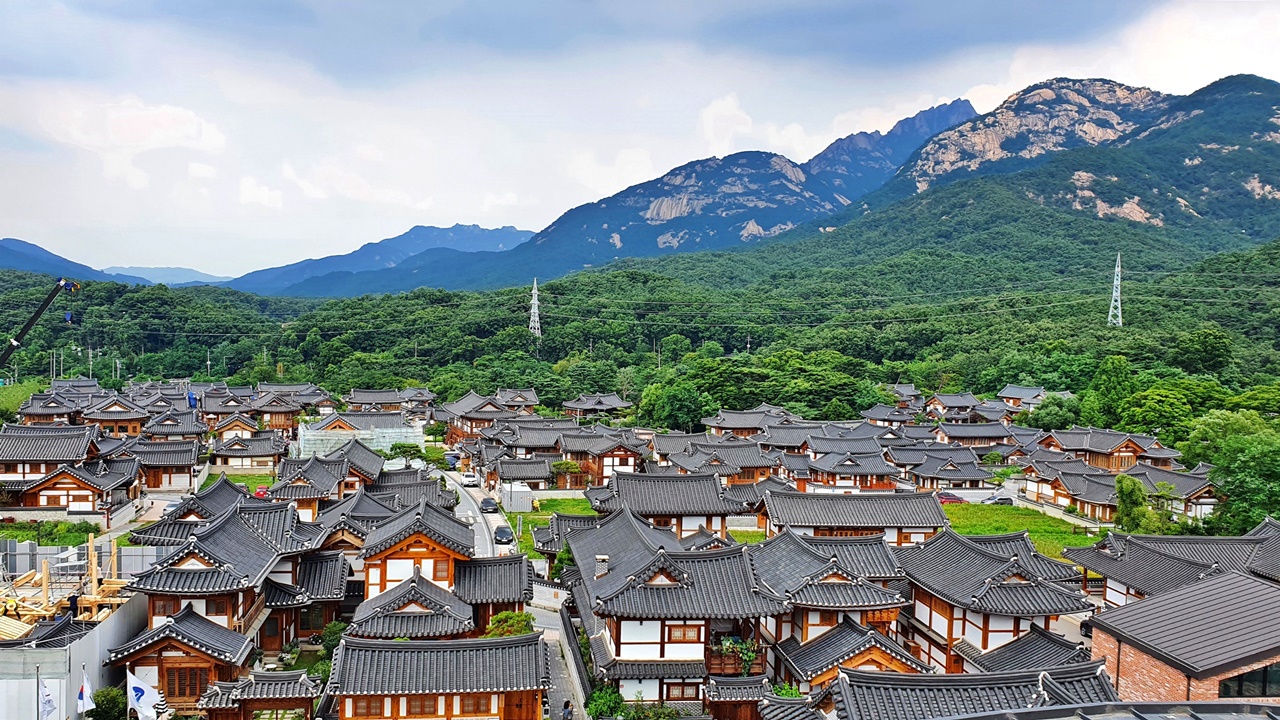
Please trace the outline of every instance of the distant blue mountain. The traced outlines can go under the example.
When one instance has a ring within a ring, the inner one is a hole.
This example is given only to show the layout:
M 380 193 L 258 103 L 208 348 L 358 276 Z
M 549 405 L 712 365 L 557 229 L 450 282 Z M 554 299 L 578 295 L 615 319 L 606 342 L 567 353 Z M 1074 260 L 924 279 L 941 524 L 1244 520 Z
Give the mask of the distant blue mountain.
M 332 273 L 353 273 L 393 268 L 407 258 L 431 249 L 445 249 L 465 251 L 499 251 L 512 249 L 531 238 L 534 233 L 508 226 L 495 229 L 459 224 L 448 228 L 416 226 L 400 236 L 366 244 L 350 253 L 305 260 L 287 265 L 255 271 L 223 284 L 234 289 L 266 295 L 279 295 L 287 287 L 321 275 Z
M 0 269 L 9 269 L 40 273 L 77 280 L 111 281 L 123 283 L 148 285 L 153 283 L 142 277 L 104 272 L 75 262 L 46 250 L 37 245 L 25 241 L 12 238 L 2 238 L 0 242 Z
M 216 276 L 185 267 L 151 267 L 114 266 L 103 268 L 103 272 L 141 277 L 155 283 L 162 283 L 168 285 L 199 284 L 211 284 L 224 282 L 234 279 L 229 276 Z

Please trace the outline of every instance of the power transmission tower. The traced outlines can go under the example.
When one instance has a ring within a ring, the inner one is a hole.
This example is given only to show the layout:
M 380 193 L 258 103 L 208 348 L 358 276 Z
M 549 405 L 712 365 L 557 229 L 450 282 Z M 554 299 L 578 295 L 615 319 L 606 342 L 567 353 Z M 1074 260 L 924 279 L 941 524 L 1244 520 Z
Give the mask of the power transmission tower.
M 530 313 L 529 330 L 535 337 L 542 338 L 542 333 L 540 323 L 538 289 L 536 277 L 533 282 L 531 300 Z
M 1113 285 L 1111 302 L 1107 321 L 1108 325 L 1120 327 L 1123 325 L 1122 314 L 1121 291 L 1121 279 L 1122 275 L 1121 262 L 1121 257 L 1118 252 L 1116 262 Z

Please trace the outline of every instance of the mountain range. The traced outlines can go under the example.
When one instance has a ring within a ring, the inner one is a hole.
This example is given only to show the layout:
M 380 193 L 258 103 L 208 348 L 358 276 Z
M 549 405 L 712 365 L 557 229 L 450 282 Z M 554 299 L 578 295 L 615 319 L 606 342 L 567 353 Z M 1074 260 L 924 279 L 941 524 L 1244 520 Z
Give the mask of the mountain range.
M 81 280 L 111 281 L 134 284 L 150 284 L 145 278 L 124 274 L 116 274 L 98 270 L 73 261 L 51 252 L 35 244 L 14 238 L 0 238 L 0 268 L 26 271 Z
M 143 278 L 153 283 L 161 283 L 169 285 L 196 284 L 212 284 L 232 280 L 232 277 L 211 275 L 194 269 L 182 267 L 150 267 L 132 266 L 126 267 L 113 266 L 101 269 L 103 272 L 120 275 L 129 275 Z
M 769 152 L 748 152 L 691 162 L 609 197 L 571 209 L 540 232 L 458 226 L 443 229 L 422 227 L 349 253 L 257 271 L 220 285 L 261 294 L 297 296 L 348 296 L 429 287 L 480 289 L 513 286 L 606 265 L 651 270 L 699 282 L 787 283 L 785 273 L 834 274 L 865 282 L 864 268 L 910 256 L 967 265 L 981 257 L 1009 272 L 1069 273 L 1074 268 L 1107 268 L 1118 250 L 1150 271 L 1188 263 L 1213 252 L 1249 246 L 1280 235 L 1280 84 L 1254 76 L 1226 77 L 1184 97 L 1102 79 L 1053 78 L 1016 92 L 990 112 L 978 115 L 964 99 L 925 110 L 884 133 L 861 133 L 842 138 L 804 164 Z M 77 276 L 74 271 L 37 268 L 62 259 L 19 240 L 0 242 L 0 266 Z

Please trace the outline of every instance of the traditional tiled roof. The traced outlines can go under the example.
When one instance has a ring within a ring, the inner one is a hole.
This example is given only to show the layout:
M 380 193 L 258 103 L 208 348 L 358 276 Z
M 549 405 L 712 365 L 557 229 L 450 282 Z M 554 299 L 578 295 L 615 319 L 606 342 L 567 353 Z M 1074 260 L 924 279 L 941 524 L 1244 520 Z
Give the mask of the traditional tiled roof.
M 555 512 L 551 517 L 546 527 L 532 527 L 535 549 L 544 554 L 555 555 L 562 548 L 567 534 L 570 530 L 594 527 L 602 518 L 597 514 L 580 515 Z
M 616 472 L 607 486 L 588 489 L 587 496 L 594 510 L 607 513 L 625 508 L 643 515 L 722 515 L 747 513 L 750 509 L 742 503 L 726 498 L 719 479 L 712 474 L 652 475 L 637 473 Z
M 1171 486 L 1177 497 L 1185 498 L 1214 485 L 1206 475 L 1183 472 L 1177 472 L 1155 467 L 1146 463 L 1140 462 L 1125 471 L 1127 475 L 1140 479 L 1150 493 L 1158 493 L 1158 483 L 1165 483 Z
M 238 412 L 232 414 L 220 417 L 214 428 L 215 432 L 220 431 L 229 426 L 239 423 L 250 427 L 257 428 L 258 424 L 257 420 L 247 415 Z
M 842 670 L 831 688 L 837 720 L 928 720 L 991 711 L 1094 702 L 1110 702 L 1118 699 L 1102 665 L 1100 661 L 1058 667 L 1012 672 L 965 674 L 912 674 Z
M 809 437 L 808 444 L 809 452 L 816 456 L 835 455 L 839 456 L 850 454 L 864 456 L 879 455 L 882 451 L 882 447 L 875 437 L 852 437 L 848 436 L 832 437 L 814 435 Z
M 479 558 L 456 562 L 453 592 L 464 601 L 474 604 L 514 602 L 525 602 L 532 600 L 534 571 L 526 556 L 522 554 Z
M 199 440 L 178 440 L 174 441 L 148 440 L 138 438 L 123 447 L 121 451 L 139 459 L 143 467 L 193 467 L 198 461 L 201 448 Z
M 739 544 L 730 534 L 726 533 L 727 537 L 723 537 L 710 531 L 704 525 L 699 525 L 695 532 L 680 538 L 681 547 L 686 551 L 694 551 L 720 549 L 734 546 Z
M 894 553 L 887 543 L 883 532 L 878 534 L 843 537 L 819 537 L 796 534 L 799 538 L 821 555 L 825 557 L 834 557 L 840 566 L 864 578 L 883 580 L 896 579 L 905 577 Z
M 352 389 L 347 395 L 343 396 L 343 401 L 349 404 L 366 405 L 399 405 L 401 401 L 400 392 L 394 389 L 377 390 L 373 389 Z
M 1261 621 L 1280 614 L 1280 585 L 1248 574 L 1233 572 L 1209 578 L 1136 602 L 1102 612 L 1090 620 L 1092 626 L 1197 679 L 1202 679 L 1225 673 L 1251 663 L 1280 654 L 1280 623 Z M 1175 618 L 1194 618 L 1194 622 L 1170 622 Z M 1221 610 L 1206 612 L 1207 607 Z
M 593 612 L 588 609 L 592 607 L 589 593 L 581 582 L 571 585 L 571 596 L 575 605 L 579 608 L 583 629 L 589 640 L 593 664 L 600 678 L 609 680 L 628 679 L 697 678 L 707 677 L 707 667 L 702 660 L 672 660 L 658 659 L 636 660 L 621 660 L 615 657 L 613 643 L 608 641 L 605 623 Z
M 798 679 L 809 681 L 872 648 L 877 648 L 922 673 L 933 672 L 932 667 L 919 661 L 896 642 L 876 630 L 861 625 L 846 617 L 841 623 L 812 640 L 803 644 L 793 635 L 774 646 L 779 658 Z
M 745 546 L 713 551 L 668 553 L 662 549 L 657 550 L 646 564 L 635 569 L 625 578 L 609 578 L 609 574 L 620 573 L 622 570 L 612 570 L 588 585 L 595 596 L 594 611 L 598 614 L 636 618 L 741 618 L 774 615 L 785 611 L 784 599 L 761 584 L 752 570 Z
M 568 409 L 591 413 L 606 413 L 621 409 L 632 407 L 632 403 L 621 399 L 616 393 L 603 394 L 579 395 L 577 399 L 565 401 L 562 405 Z
M 980 404 L 981 401 L 971 393 L 937 393 L 930 397 L 926 403 L 931 403 L 937 401 L 942 407 L 950 409 L 955 408 L 968 409 Z
M 317 422 L 307 425 L 307 429 L 311 431 L 320 431 L 329 430 L 334 425 L 340 422 L 345 423 L 358 430 L 392 429 L 408 427 L 401 412 L 343 412 L 329 414 Z
M 794 490 L 794 486 L 773 474 L 754 483 L 739 483 L 724 487 L 724 495 L 726 499 L 736 502 L 740 502 L 752 508 L 759 508 L 763 500 L 764 492 Z
M 771 690 L 773 684 L 766 675 L 752 675 L 750 676 L 714 676 L 709 678 L 705 688 L 706 699 L 710 702 L 737 702 L 763 699 Z
M 325 459 L 341 458 L 347 460 L 349 464 L 367 478 L 372 479 L 377 478 L 385 463 L 385 458 L 357 439 L 352 439 L 339 448 L 324 456 Z
M 505 638 L 399 642 L 392 640 L 373 640 L 344 637 L 334 653 L 332 672 L 326 690 L 329 695 L 409 695 L 520 691 L 546 689 L 550 683 L 547 649 L 540 632 Z
M 152 418 L 143 428 L 143 433 L 153 435 L 202 435 L 210 430 L 208 425 L 201 420 L 197 411 L 184 409 L 170 409 Z
M 30 462 L 77 463 L 83 461 L 88 455 L 89 449 L 96 436 L 97 427 L 48 429 L 42 428 L 37 431 L 24 431 L 15 429 L 13 425 L 5 425 L 0 434 L 0 462 Z
M 327 498 L 336 495 L 345 475 L 346 462 L 327 460 L 313 456 L 304 459 L 286 458 L 281 460 L 277 482 L 268 488 L 268 495 L 274 499 L 306 499 Z
M 1023 386 L 1012 384 L 1008 384 L 996 395 L 1001 398 L 1012 398 L 1022 400 L 1032 400 L 1046 396 L 1045 388 L 1041 386 Z
M 829 694 L 825 689 L 809 696 L 794 698 L 776 696 L 770 689 L 756 707 L 763 720 L 826 720 L 826 715 L 819 709 L 819 705 Z
M 1062 636 L 1045 629 L 1037 624 L 1032 624 L 1030 631 L 1008 643 L 985 653 L 963 639 L 955 649 L 982 672 L 996 672 L 1019 671 L 1089 662 L 1091 658 L 1090 651 L 1080 643 L 1073 643 Z
M 543 459 L 505 459 L 497 461 L 496 470 L 499 479 L 504 482 L 523 481 L 550 481 L 556 474 L 552 471 L 550 461 Z
M 1064 549 L 1064 556 L 1087 569 L 1117 581 L 1145 595 L 1153 595 L 1186 585 L 1225 571 L 1250 571 L 1269 577 L 1267 570 L 1280 546 L 1264 536 L 1250 535 L 1239 537 L 1130 535 L 1112 533 L 1094 546 Z
M 920 545 L 896 548 L 898 559 L 912 583 L 956 606 L 988 614 L 1028 617 L 1089 612 L 1094 608 L 1080 592 L 1067 589 L 1039 576 L 1037 570 L 1050 561 L 1046 558 L 1022 557 L 1002 553 L 1000 544 L 989 549 L 981 543 L 957 534 L 948 527 Z
M 888 476 L 895 477 L 900 474 L 900 470 L 896 467 L 887 463 L 879 452 L 861 455 L 850 453 L 831 452 L 809 461 L 809 470 L 841 476 Z
M 215 440 L 214 444 L 210 451 L 210 456 L 241 457 L 275 457 L 285 452 L 285 443 L 282 437 L 274 432 L 267 432 L 249 437 L 236 437 L 225 440 Z
M 252 671 L 249 676 L 231 682 L 213 681 L 198 701 L 197 707 L 205 710 L 219 708 L 239 708 L 248 700 L 309 700 L 319 696 L 322 690 L 319 678 L 311 678 L 305 670 L 292 671 Z
M 421 639 L 465 634 L 474 629 L 471 606 L 421 575 L 419 567 L 415 565 L 411 577 L 382 593 L 363 601 L 356 609 L 346 634 L 357 637 L 390 639 L 399 638 Z
M 362 538 L 366 537 L 370 529 L 401 512 L 401 508 L 394 507 L 394 495 L 386 501 L 369 492 L 366 486 L 362 486 L 353 493 L 322 509 L 316 519 L 325 529 L 326 536 L 341 530 L 347 530 Z
M 25 647 L 45 649 L 64 648 L 88 634 L 97 626 L 96 622 L 76 620 L 71 613 L 64 613 L 51 620 L 39 620 L 25 637 L 9 640 L 0 640 L 0 649 Z
M 423 534 L 442 546 L 465 556 L 471 556 L 474 551 L 475 536 L 472 528 L 449 513 L 423 500 L 417 506 L 409 508 L 371 530 L 366 538 L 360 557 L 369 557 L 384 551 L 414 534 Z
M 232 665 L 240 665 L 246 660 L 254 646 L 250 638 L 212 622 L 201 615 L 188 603 L 176 614 L 158 622 L 156 626 L 141 633 L 136 637 L 122 645 L 108 651 L 109 659 L 113 662 L 149 647 L 172 640 Z
M 775 424 L 784 419 L 803 420 L 799 416 L 779 407 L 762 405 L 756 409 L 741 411 L 721 409 L 715 417 L 702 418 L 703 425 L 727 430 L 742 429 L 763 429 L 766 425 Z
M 1005 441 L 1013 437 L 1011 431 L 1004 424 L 997 422 L 991 423 L 942 423 L 937 426 L 937 432 L 951 439 L 983 439 L 995 441 Z
M 789 491 L 770 491 L 763 496 L 766 510 L 772 524 L 799 527 L 887 528 L 939 528 L 947 525 L 947 518 L 933 493 L 849 494 L 806 493 Z
M 135 530 L 130 534 L 130 541 L 137 545 L 177 545 L 185 543 L 195 531 L 205 526 L 211 520 L 237 504 L 268 506 L 270 501 L 251 496 L 245 486 L 230 481 L 224 473 L 208 486 L 193 496 L 185 497 L 178 506 L 164 515 L 161 519 L 146 527 Z
M 250 407 L 255 411 L 262 413 L 299 413 L 302 409 L 301 405 L 293 399 L 292 395 L 283 395 L 272 392 L 261 393 L 250 401 Z
M 362 487 L 386 504 L 392 504 L 399 508 L 415 505 L 425 497 L 428 502 L 446 510 L 453 510 L 459 502 L 458 492 L 443 485 L 438 471 L 414 468 L 405 468 L 393 470 L 383 470 L 374 481 Z
M 906 606 L 910 601 L 900 594 L 868 581 L 860 572 L 861 568 L 844 566 L 835 552 L 825 555 L 799 535 L 788 529 L 761 543 L 747 548 L 747 552 L 755 572 L 769 587 L 783 595 L 794 606 L 844 610 L 857 609 L 871 610 Z
M 126 397 L 114 393 L 85 408 L 82 414 L 86 420 L 108 421 L 131 420 L 141 420 L 149 417 L 147 410 Z
M 131 458 L 93 461 L 81 466 L 62 465 L 40 477 L 0 482 L 4 489 L 16 491 L 24 491 L 41 484 L 56 475 L 63 474 L 69 475 L 92 488 L 104 493 L 133 483 L 138 477 L 140 466 L 137 459 Z
M 685 451 L 689 446 L 690 442 L 697 440 L 705 440 L 708 436 L 704 433 L 684 433 L 673 432 L 669 433 L 655 433 L 650 441 L 652 447 L 655 453 L 663 455 Z

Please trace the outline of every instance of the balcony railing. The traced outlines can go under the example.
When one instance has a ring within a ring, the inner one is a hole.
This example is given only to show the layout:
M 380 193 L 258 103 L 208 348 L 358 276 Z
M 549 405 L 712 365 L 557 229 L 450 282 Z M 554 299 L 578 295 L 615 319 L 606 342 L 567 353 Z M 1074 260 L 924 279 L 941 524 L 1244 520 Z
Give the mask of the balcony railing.
M 247 630 L 255 624 L 255 621 L 265 608 L 265 594 L 258 594 L 256 600 L 250 607 L 233 625 L 232 629 L 236 632 L 247 635 Z

